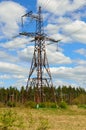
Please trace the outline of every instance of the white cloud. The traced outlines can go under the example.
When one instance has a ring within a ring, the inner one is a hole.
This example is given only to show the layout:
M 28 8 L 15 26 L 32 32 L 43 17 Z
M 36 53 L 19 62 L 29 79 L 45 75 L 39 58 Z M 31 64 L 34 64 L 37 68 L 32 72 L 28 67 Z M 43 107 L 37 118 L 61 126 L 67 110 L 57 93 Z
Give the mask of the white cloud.
M 25 13 L 26 9 L 24 7 L 17 3 L 12 1 L 4 1 L 0 2 L 0 29 L 1 27 L 0 32 L 1 34 L 5 36 L 3 37 L 11 37 L 15 35 L 19 32 L 19 25 L 18 25 L 21 21 L 21 16 Z
M 46 28 L 47 32 L 54 35 L 52 36 L 56 39 L 57 38 L 58 39 L 62 39 L 62 42 L 69 42 L 69 40 L 75 41 L 73 40 L 78 41 L 82 43 L 86 44 L 86 35 L 85 37 L 86 31 L 86 23 L 83 21 L 75 20 L 77 21 L 68 22 L 70 23 L 64 24 L 64 21 L 60 26 L 57 24 L 48 24 Z M 59 33 L 60 32 L 62 33 Z
M 9 76 L 5 74 L 4 75 L 0 75 L 0 79 L 9 79 L 10 76 Z
M 78 65 L 81 65 L 86 66 L 86 60 L 80 59 L 76 60 L 75 59 L 75 63 Z
M 55 45 L 51 45 L 47 46 L 48 50 L 47 48 L 47 54 L 49 61 L 50 64 L 55 64 L 53 65 L 58 64 L 71 64 L 72 62 L 72 60 L 68 57 L 65 56 L 62 52 L 58 51 L 55 50 L 57 50 L 57 46 Z
M 47 33 L 53 35 L 55 39 L 55 35 L 59 36 L 57 38 L 57 39 L 62 38 L 62 42 L 67 43 L 75 41 L 79 41 L 78 42 L 86 44 L 86 35 L 85 37 L 86 31 L 86 22 L 81 20 L 83 14 L 84 15 L 85 15 L 85 11 L 80 12 L 80 9 L 84 8 L 86 5 L 86 0 L 72 0 L 74 1 L 66 0 L 47 0 L 49 1 L 43 0 L 38 0 L 38 5 L 41 5 L 43 9 L 48 11 L 45 15 L 45 17 L 47 13 L 47 18 L 46 18 L 48 22 L 48 24 L 45 28 L 45 31 L 47 31 Z M 68 14 L 70 16 L 67 16 L 67 12 Z M 77 11 L 78 10 L 77 14 L 75 11 Z M 76 18 L 75 15 L 78 15 Z
M 4 79 L 2 80 L 7 79 L 12 79 L 10 78 L 17 79 L 22 79 L 26 77 L 24 75 L 20 75 L 10 74 L 12 75 L 6 74 L 2 74 L 4 75 L 0 75 L 0 79 Z
M 22 48 L 26 47 L 29 42 L 29 39 L 23 37 L 21 38 L 14 38 L 13 40 L 5 42 L 6 43 L 1 43 L 0 46 L 8 49 L 12 50 L 20 48 Z
M 0 71 L 1 73 L 14 74 L 26 74 L 26 71 L 28 71 L 24 68 L 18 65 L 10 63 L 4 62 L 0 62 Z
M 54 86 L 59 87 L 60 86 L 64 86 L 62 85 L 66 86 L 70 86 L 71 85 L 73 87 L 78 87 L 79 83 L 78 85 L 75 81 L 73 84 L 73 81 L 70 83 L 64 80 L 60 79 L 56 79 L 54 82 Z
M 44 18 L 47 19 L 46 27 L 44 27 L 45 31 L 53 38 L 57 40 L 62 38 L 62 42 L 67 43 L 71 41 L 78 41 L 82 43 L 86 44 L 86 35 L 85 37 L 86 31 L 86 22 L 81 20 L 82 16 L 82 13 L 77 13 L 77 18 L 76 15 L 75 17 L 76 13 L 75 11 L 81 8 L 86 5 L 86 0 L 74 0 L 70 2 L 70 0 L 38 0 L 38 5 L 42 4 L 42 6 L 46 12 L 45 14 L 44 12 Z M 24 37 L 20 37 L 22 38 L 16 38 L 9 41 L 3 42 L 5 41 L 1 41 L 0 45 L 2 50 L 0 52 L 0 60 L 1 58 L 0 65 L 0 70 L 1 74 L 0 77 L 1 81 L 0 84 L 3 84 L 2 79 L 5 81 L 5 80 L 10 79 L 8 80 L 14 79 L 15 81 L 14 85 L 19 86 L 21 86 L 26 83 L 26 76 L 28 75 L 29 69 L 25 68 L 25 64 L 27 64 L 32 58 L 34 49 L 33 45 L 31 46 L 32 45 L 27 46 L 30 40 Z M 46 46 L 48 60 L 50 65 L 51 66 L 55 65 L 56 66 L 62 65 L 61 67 L 55 68 L 56 67 L 51 68 L 52 76 L 56 85 L 56 83 L 63 85 L 64 84 L 68 84 L 76 85 L 79 83 L 84 83 L 82 82 L 86 80 L 86 72 L 85 65 L 86 67 L 86 62 L 84 59 L 80 59 L 76 58 L 75 60 L 67 56 L 61 51 L 62 52 L 57 51 L 57 45 L 55 44 L 51 44 L 53 45 Z M 1 40 L 6 37 L 10 37 L 14 36 L 19 33 L 20 26 L 19 25 L 21 21 L 21 16 L 25 13 L 26 9 L 22 6 L 19 4 L 12 1 L 2 1 L 4 2 L 0 2 L 0 29 L 1 27 L 0 34 L 0 40 Z M 86 49 L 82 48 L 75 51 L 75 52 L 80 54 L 86 56 Z M 83 18 L 86 14 L 83 13 Z M 71 67 L 71 64 L 74 66 L 76 67 Z M 68 18 L 68 16 L 70 12 L 70 16 Z M 69 67 L 66 67 L 66 63 Z M 23 62 L 25 61 L 26 63 Z
M 86 44 L 86 35 L 85 37 L 86 31 L 86 23 L 83 21 L 78 20 L 70 22 L 66 24 L 65 25 L 64 21 L 62 22 L 60 26 L 57 24 L 50 24 L 50 23 L 46 26 L 46 30 L 48 34 L 52 35 L 53 38 L 57 40 L 59 39 L 63 39 L 61 40 L 63 43 L 74 42 L 72 41 L 77 41 L 81 43 Z
M 81 8 L 86 5 L 86 0 L 75 0 L 71 2 L 70 0 L 59 0 L 61 1 L 57 0 L 47 0 L 49 1 L 43 0 L 38 0 L 38 5 L 40 5 L 46 10 L 54 14 L 60 16 L 58 15 L 63 15 L 67 13 L 68 12 L 72 12 L 76 10 Z
M 0 51 L 0 61 L 6 61 L 4 62 L 8 61 L 6 62 L 13 62 L 11 63 L 16 62 L 18 61 L 18 57 L 13 56 L 7 52 L 4 51 Z M 8 57 L 9 57 L 9 58 L 8 59 Z
M 75 52 L 81 55 L 86 56 L 86 49 L 82 48 L 75 51 Z
M 74 21 L 71 23 L 65 25 L 64 27 L 64 31 L 67 33 L 71 33 L 75 31 L 77 32 L 75 33 L 80 33 L 80 31 L 84 29 L 85 32 L 86 30 L 86 23 L 83 21 L 75 20 L 77 21 Z
M 20 51 L 18 51 L 18 56 L 20 60 L 28 62 L 30 61 L 30 63 L 33 56 L 34 50 L 34 46 L 29 46 L 25 48 Z
M 57 25 L 53 24 L 49 24 L 45 27 L 45 31 L 46 31 L 51 34 L 56 34 L 58 31 L 59 27 Z
M 55 64 L 53 65 L 58 64 L 71 64 L 72 62 L 72 61 L 69 57 L 65 56 L 62 52 L 58 51 L 57 50 L 57 45 L 47 45 L 46 48 L 47 49 L 46 53 L 50 64 Z M 18 51 L 18 56 L 20 60 L 28 62 L 30 61 L 30 63 L 33 56 L 34 50 L 34 46 L 29 46 L 25 48 L 20 51 Z
M 79 66 L 72 68 L 73 67 L 67 68 L 69 67 L 62 67 L 54 68 L 56 67 L 51 68 L 51 72 L 53 76 L 53 79 L 57 81 L 58 80 L 60 80 L 64 83 L 65 82 L 69 84 L 70 83 L 71 84 L 72 83 L 76 83 L 78 85 L 84 84 L 82 83 L 85 81 L 86 77 L 86 71 L 85 66 Z
M 86 23 L 82 21 L 76 20 L 78 21 L 73 22 L 70 24 L 65 25 L 63 29 L 63 32 L 67 33 L 65 35 L 66 37 L 66 35 L 72 38 L 73 40 L 78 41 L 82 43 L 86 44 L 86 35 L 85 37 L 86 29 Z

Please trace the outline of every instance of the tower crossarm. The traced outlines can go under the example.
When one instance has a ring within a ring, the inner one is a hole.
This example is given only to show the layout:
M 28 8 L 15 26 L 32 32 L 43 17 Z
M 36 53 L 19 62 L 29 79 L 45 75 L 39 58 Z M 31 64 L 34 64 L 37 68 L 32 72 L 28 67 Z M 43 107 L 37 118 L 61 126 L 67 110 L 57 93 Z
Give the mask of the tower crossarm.
M 62 40 L 56 40 L 52 38 L 48 37 L 47 37 L 43 34 L 40 35 L 36 33 L 30 32 L 32 33 L 28 32 L 23 32 L 18 34 L 21 35 L 26 36 L 34 38 L 32 41 L 41 40 L 45 40 L 47 41 L 58 42 Z
M 35 37 L 36 35 L 36 33 L 23 32 L 18 34 L 21 35 L 31 37 Z
M 58 42 L 62 40 L 56 40 L 52 38 L 48 37 L 45 37 L 45 40 L 54 42 Z
M 23 14 L 22 18 L 25 17 L 29 17 L 33 19 L 38 20 L 39 19 L 38 15 L 34 15 L 30 13 L 28 13 L 24 15 Z
M 39 15 L 36 14 L 32 14 L 32 11 L 31 11 L 27 13 L 22 16 L 21 17 L 23 23 L 23 18 L 25 17 L 29 17 L 36 20 L 39 20 Z
M 28 17 L 32 15 L 32 11 L 31 11 L 27 13 L 20 17 L 24 18 L 22 17 Z
M 35 33 L 31 32 L 32 33 L 26 32 L 21 32 L 23 33 L 19 33 L 19 35 L 30 37 L 35 38 L 31 41 L 44 40 L 45 38 L 46 37 L 42 34 Z

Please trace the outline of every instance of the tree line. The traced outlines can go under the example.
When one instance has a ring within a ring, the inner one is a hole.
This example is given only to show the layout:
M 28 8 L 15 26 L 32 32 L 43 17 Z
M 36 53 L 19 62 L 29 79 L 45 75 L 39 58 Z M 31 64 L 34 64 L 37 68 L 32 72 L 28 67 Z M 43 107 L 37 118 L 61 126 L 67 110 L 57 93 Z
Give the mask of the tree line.
M 69 86 L 59 86 L 58 88 L 54 87 L 54 91 L 56 102 L 59 103 L 62 101 L 64 101 L 68 104 L 70 105 L 75 104 L 86 104 L 86 90 L 84 88 L 78 87 L 77 88 Z M 0 88 L 0 102 L 4 104 L 8 104 L 6 103 L 11 102 L 19 103 L 23 104 L 30 101 L 34 102 L 34 95 L 35 89 L 31 87 L 28 88 L 28 91 L 26 91 L 26 88 L 22 86 L 20 90 L 14 87 L 9 86 L 11 87 L 7 88 Z M 45 94 L 45 102 L 51 102 L 51 101 L 52 93 L 51 95 L 52 88 L 47 87 L 43 87 L 43 90 Z

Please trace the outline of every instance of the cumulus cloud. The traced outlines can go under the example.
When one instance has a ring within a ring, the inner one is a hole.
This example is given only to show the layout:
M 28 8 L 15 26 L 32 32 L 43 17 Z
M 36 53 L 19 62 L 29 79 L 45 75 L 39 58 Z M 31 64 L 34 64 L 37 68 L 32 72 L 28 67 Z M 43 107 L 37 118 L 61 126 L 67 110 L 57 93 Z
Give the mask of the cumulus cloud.
M 68 84 L 71 80 L 72 83 L 76 83 L 78 86 L 79 83 L 83 83 L 84 80 L 85 82 L 86 75 L 86 71 L 85 66 L 70 67 L 63 67 L 65 66 L 56 68 L 55 67 L 51 68 L 51 71 L 54 79 L 63 81 L 64 82 L 68 82 Z
M 11 37 L 18 33 L 19 31 L 19 25 L 21 21 L 19 20 L 21 20 L 21 16 L 25 13 L 26 9 L 24 7 L 17 3 L 12 1 L 4 1 L 0 2 L 0 26 L 1 30 L 0 28 L 0 34 L 2 34 L 2 36 L 7 37 Z
M 73 33 L 71 32 L 76 31 L 76 33 L 80 33 L 80 32 L 83 28 L 85 32 L 86 30 L 86 23 L 83 21 L 76 20 L 76 21 L 71 22 L 73 23 L 66 24 L 64 27 L 64 31 L 67 33 L 71 33 L 69 32 Z
M 53 65 L 58 64 L 71 64 L 72 62 L 71 58 L 66 56 L 61 52 L 58 50 L 57 51 L 57 46 L 55 45 L 51 45 L 47 47 L 47 54 L 49 61 L 50 64 L 55 64 Z M 52 57 L 52 58 L 51 59 L 51 57 Z
M 0 75 L 0 79 L 7 79 L 11 78 L 10 75 L 3 74 L 5 75 Z
M 86 57 L 86 49 L 82 48 L 75 51 L 75 52 Z
M 43 0 L 38 0 L 38 5 L 40 5 L 46 10 L 56 15 L 63 15 L 67 13 L 68 12 L 72 12 L 76 10 L 81 8 L 86 5 L 86 0 L 77 0 L 79 1 L 75 0 L 74 1 L 66 0 L 59 0 L 61 1 L 57 0 L 47 0 L 49 1 Z
M 13 74 L 14 73 L 15 74 L 19 74 L 23 73 L 24 75 L 26 73 L 26 69 L 18 65 L 10 63 L 4 62 L 0 62 L 0 72 L 4 73 L 8 73 Z
M 71 1 L 69 0 L 47 0 L 49 1 L 43 0 L 38 0 L 38 5 L 41 5 L 43 9 L 47 11 L 47 14 L 45 11 L 45 16 L 47 16 L 47 18 L 46 18 L 48 22 L 47 26 L 45 28 L 45 32 L 47 29 L 47 33 L 53 35 L 54 37 L 55 38 L 54 34 L 55 36 L 57 33 L 57 39 L 61 38 L 62 40 L 62 42 L 67 43 L 75 41 L 79 41 L 78 42 L 86 44 L 86 36 L 85 38 L 86 30 L 86 22 L 84 21 L 82 21 L 82 17 L 85 17 L 86 16 L 85 13 L 86 15 L 85 8 L 83 13 L 79 10 L 82 9 L 86 6 L 86 0 L 81 0 L 83 1 L 79 0 L 78 1 L 76 0 Z
M 57 45 L 47 45 L 46 48 L 46 53 L 50 64 L 55 64 L 53 65 L 60 64 L 71 64 L 72 63 L 72 59 L 71 61 L 70 57 L 65 56 L 62 52 L 57 50 Z M 19 59 L 23 60 L 21 61 L 26 61 L 27 62 L 31 61 L 32 57 L 33 57 L 34 47 L 35 46 L 29 46 L 25 48 L 20 51 L 18 51 L 18 55 Z M 51 58 L 52 57 L 54 58 Z
M 0 46 L 4 48 L 6 48 L 10 50 L 14 50 L 19 48 L 23 48 L 26 47 L 29 42 L 29 39 L 22 37 L 23 38 L 17 37 L 19 38 L 15 38 L 11 40 L 4 43 L 1 43 Z
M 11 74 L 2 74 L 4 75 L 0 75 L 0 79 L 13 79 L 11 78 L 16 79 L 24 79 L 26 77 L 24 75 L 16 74 L 18 75 L 14 74 L 9 75 Z
M 20 51 L 17 52 L 18 54 L 19 59 L 23 61 L 29 62 L 30 60 L 30 63 L 33 56 L 34 48 L 34 46 L 29 46 L 25 48 Z
M 73 40 L 78 41 L 82 43 L 86 44 L 86 39 L 85 35 L 86 31 L 86 23 L 82 21 L 77 20 L 75 21 L 70 24 L 65 25 L 63 29 L 63 33 L 64 32 L 72 38 Z M 65 36 L 66 36 L 66 35 L 65 34 Z
M 81 65 L 86 66 L 86 60 L 80 59 L 76 59 L 78 60 L 75 60 L 76 65 Z
M 1 2 L 0 3 L 0 29 L 1 27 L 0 34 L 0 42 L 1 40 L 0 47 L 4 50 L 0 50 L 0 60 L 1 58 L 0 65 L 0 70 L 1 74 L 0 76 L 1 82 L 0 80 L 0 85 L 5 83 L 1 80 L 3 79 L 4 81 L 8 79 L 10 80 L 13 79 L 17 81 L 13 84 L 17 86 L 17 85 L 21 86 L 26 83 L 26 76 L 28 75 L 29 69 L 25 68 L 25 64 L 29 64 L 29 61 L 31 64 L 32 55 L 33 57 L 34 46 L 28 44 L 30 43 L 28 38 L 24 37 L 18 37 L 9 41 L 3 40 L 1 39 L 8 38 L 14 36 L 19 33 L 21 20 L 21 16 L 26 12 L 26 8 L 22 6 L 18 3 L 11 1 L 3 1 Z M 63 43 L 69 43 L 75 41 L 86 44 L 86 35 L 85 37 L 86 31 L 86 24 L 85 19 L 83 22 L 81 18 L 86 16 L 85 10 L 84 12 L 77 11 L 83 7 L 86 6 L 86 0 L 72 0 L 74 1 L 66 0 L 37 0 L 38 4 L 38 6 L 41 5 L 44 12 L 43 16 L 44 16 L 45 21 L 46 19 L 47 21 L 44 28 L 46 33 L 51 37 L 57 40 L 61 39 Z M 78 83 L 82 83 L 86 78 L 86 73 L 85 69 L 86 63 L 85 59 L 76 58 L 75 61 L 72 56 L 70 59 L 70 55 L 69 53 L 69 57 L 64 54 L 61 47 L 60 50 L 62 51 L 57 51 L 58 49 L 56 44 L 51 44 L 53 45 L 46 46 L 46 50 L 48 59 L 50 66 L 57 66 L 62 65 L 59 67 L 52 67 L 50 68 L 52 75 L 54 83 L 55 84 L 63 85 L 63 84 L 67 85 L 68 84 L 77 85 Z M 81 55 L 86 56 L 86 52 L 85 48 L 75 50 L 76 54 L 80 54 Z M 73 66 L 75 67 L 71 67 L 71 65 Z
M 76 41 L 80 42 L 81 43 L 86 44 L 86 35 L 85 37 L 86 31 L 86 23 L 84 21 L 76 20 L 71 22 L 68 22 L 66 25 L 64 21 L 62 21 L 61 25 L 51 23 L 50 25 L 50 23 L 45 27 L 45 31 L 51 36 L 55 39 L 57 39 L 55 40 L 61 39 L 62 42 L 65 43 Z M 65 18 L 64 19 L 65 21 Z
M 0 61 L 6 61 L 4 62 L 8 61 L 6 62 L 13 62 L 11 63 L 16 62 L 18 61 L 18 58 L 14 56 L 13 56 L 7 52 L 3 51 L 0 51 Z M 8 57 L 9 57 L 9 58 L 8 59 Z

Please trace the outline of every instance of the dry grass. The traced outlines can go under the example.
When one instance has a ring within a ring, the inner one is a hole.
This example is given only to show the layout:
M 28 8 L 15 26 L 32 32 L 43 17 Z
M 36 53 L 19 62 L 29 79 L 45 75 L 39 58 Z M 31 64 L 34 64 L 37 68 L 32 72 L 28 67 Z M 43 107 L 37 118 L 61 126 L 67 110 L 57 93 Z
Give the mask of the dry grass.
M 66 110 L 56 109 L 32 109 L 26 108 L 20 107 L 22 108 L 12 108 L 13 111 L 16 111 L 18 117 L 20 117 L 19 119 L 21 120 L 22 124 L 22 128 L 15 128 L 12 130 L 86 130 L 86 109 L 82 109 L 75 107 L 71 107 Z M 0 109 L 0 113 L 4 110 L 2 109 Z M 47 126 L 45 127 L 43 129 L 43 126 Z M 3 108 L 5 109 L 7 108 Z M 10 109 L 9 107 L 8 109 Z

